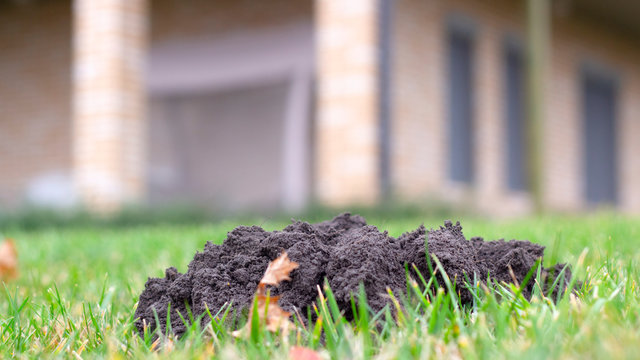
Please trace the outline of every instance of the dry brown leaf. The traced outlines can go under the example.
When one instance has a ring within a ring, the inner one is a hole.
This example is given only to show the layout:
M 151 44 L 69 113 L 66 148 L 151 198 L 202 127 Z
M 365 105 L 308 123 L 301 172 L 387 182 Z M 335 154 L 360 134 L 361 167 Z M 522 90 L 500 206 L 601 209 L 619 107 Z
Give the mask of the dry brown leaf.
M 281 330 L 286 333 L 291 325 L 293 325 L 289 320 L 291 313 L 284 310 L 278 305 L 279 296 L 270 297 L 266 296 L 258 295 L 258 310 L 263 312 L 266 307 L 266 315 L 262 315 L 266 318 L 266 328 L 270 331 L 274 332 Z M 267 298 L 269 302 L 269 304 L 267 308 Z
M 170 338 L 165 339 L 164 344 L 164 350 L 165 352 L 169 352 L 173 351 L 175 347 L 173 338 L 170 337 Z
M 18 266 L 17 252 L 14 241 L 8 237 L 0 246 L 0 279 L 8 279 L 17 277 L 17 264 Z
M 266 289 L 266 285 L 272 285 L 277 286 L 281 281 L 290 280 L 289 274 L 293 270 L 298 268 L 298 264 L 289 260 L 287 253 L 285 252 L 276 259 L 269 263 L 268 267 L 263 277 L 258 286 L 254 299 L 257 303 L 258 316 L 260 324 L 264 324 L 269 331 L 276 332 L 279 330 L 285 335 L 294 324 L 289 319 L 290 313 L 282 309 L 278 304 L 279 296 L 270 296 Z M 246 335 L 250 333 L 251 325 L 251 319 L 253 315 L 253 306 L 249 313 L 249 319 L 242 329 L 234 331 L 232 335 L 237 337 Z
M 281 282 L 287 280 L 291 280 L 289 276 L 290 272 L 295 269 L 299 267 L 299 264 L 290 260 L 287 253 L 283 252 L 278 258 L 269 263 L 268 267 L 261 281 L 260 280 L 260 285 L 272 285 L 277 286 Z
M 290 313 L 282 309 L 278 304 L 279 296 L 273 296 L 257 294 L 254 296 L 257 303 L 258 316 L 260 324 L 264 324 L 267 330 L 274 332 L 280 331 L 285 336 L 291 328 L 295 326 L 289 319 Z M 247 336 L 250 334 L 251 326 L 251 320 L 253 316 L 253 307 L 249 313 L 248 321 L 243 328 L 242 328 L 231 333 L 236 337 Z
M 311 349 L 303 347 L 291 347 L 289 354 L 289 360 L 321 360 L 322 358 L 318 353 Z

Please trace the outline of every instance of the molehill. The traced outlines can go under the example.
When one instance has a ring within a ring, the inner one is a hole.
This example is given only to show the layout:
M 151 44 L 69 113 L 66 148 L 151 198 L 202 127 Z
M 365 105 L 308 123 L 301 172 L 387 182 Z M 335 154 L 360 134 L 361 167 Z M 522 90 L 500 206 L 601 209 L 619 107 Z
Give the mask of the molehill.
M 364 285 L 368 302 L 373 310 L 379 310 L 389 303 L 386 287 L 400 295 L 406 288 L 405 264 L 414 264 L 426 278 L 436 266 L 432 259 L 428 265 L 425 253 L 425 235 L 429 254 L 435 255 L 450 278 L 455 282 L 461 303 L 471 303 L 472 297 L 462 284 L 466 278 L 475 279 L 486 282 L 488 277 L 499 282 L 522 282 L 537 260 L 543 257 L 545 247 L 526 241 L 486 241 L 478 237 L 468 240 L 463 236 L 461 224 L 447 221 L 438 229 L 427 230 L 422 224 L 415 230 L 394 238 L 370 225 L 361 216 L 344 213 L 329 221 L 313 224 L 297 221 L 280 231 L 269 232 L 257 226 L 240 226 L 231 231 L 222 245 L 206 244 L 203 252 L 197 252 L 183 275 L 172 266 L 166 270 L 164 278 L 149 278 L 142 293 L 135 313 L 137 330 L 142 334 L 145 322 L 152 331 L 156 326 L 156 314 L 161 328 L 164 333 L 169 307 L 172 331 L 179 336 L 186 330 L 181 318 L 188 319 L 187 305 L 195 318 L 209 310 L 213 315 L 228 302 L 237 314 L 248 308 L 255 290 L 269 263 L 284 251 L 300 266 L 291 273 L 291 281 L 285 281 L 271 292 L 280 296 L 279 304 L 284 310 L 306 314 L 306 308 L 316 300 L 318 286 L 327 280 L 341 309 L 347 318 L 351 318 L 351 295 L 357 296 L 360 282 Z M 559 274 L 565 264 L 558 264 L 542 270 L 542 281 L 544 288 L 555 279 L 550 274 Z M 563 275 L 564 283 L 557 287 L 563 290 L 570 281 L 571 273 L 567 267 Z M 522 293 L 530 299 L 534 281 L 530 280 Z M 208 316 L 204 316 L 203 325 L 208 321 Z M 443 280 L 440 273 L 435 279 Z

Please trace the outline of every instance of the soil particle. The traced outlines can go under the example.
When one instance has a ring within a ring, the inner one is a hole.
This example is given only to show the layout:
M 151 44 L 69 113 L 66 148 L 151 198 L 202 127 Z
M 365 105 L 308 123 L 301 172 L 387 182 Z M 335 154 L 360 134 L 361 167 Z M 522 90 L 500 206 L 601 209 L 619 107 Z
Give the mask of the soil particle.
M 422 225 L 412 232 L 405 233 L 396 239 L 366 223 L 364 217 L 344 213 L 329 221 L 313 224 L 297 221 L 280 231 L 268 232 L 257 226 L 240 226 L 230 232 L 222 245 L 206 244 L 203 252 L 196 253 L 185 274 L 180 274 L 174 266 L 167 269 L 164 278 L 149 278 L 142 293 L 135 313 L 137 330 L 142 334 L 145 323 L 153 331 L 157 319 L 164 333 L 169 308 L 172 332 L 180 336 L 186 329 L 181 318 L 189 319 L 187 306 L 196 318 L 208 311 L 214 315 L 227 303 L 231 304 L 231 311 L 237 314 L 248 308 L 255 290 L 269 263 L 286 250 L 291 260 L 300 264 L 291 274 L 291 280 L 271 290 L 273 294 L 280 295 L 279 303 L 282 308 L 293 313 L 306 314 L 306 308 L 316 301 L 318 285 L 322 286 L 326 279 L 335 295 L 338 305 L 348 319 L 352 318 L 350 299 L 358 296 L 359 286 L 363 284 L 370 307 L 376 312 L 389 303 L 387 288 L 400 295 L 406 287 L 405 264 L 413 274 L 412 263 L 426 278 L 437 266 L 434 261 L 426 256 L 425 249 L 438 259 L 449 278 L 454 282 L 461 302 L 465 304 L 472 301 L 471 294 L 462 286 L 467 279 L 478 279 L 485 282 L 489 279 L 500 282 L 522 282 L 538 259 L 543 257 L 544 247 L 527 241 L 486 241 L 478 237 L 468 240 L 463 236 L 461 225 L 447 220 L 441 228 L 428 230 Z M 541 279 L 546 291 L 564 267 L 563 263 L 542 270 Z M 571 274 L 567 267 L 561 278 L 565 286 L 570 282 Z M 534 282 L 530 281 L 522 293 L 530 299 Z M 442 274 L 437 273 L 436 279 L 442 285 Z M 209 320 L 205 315 L 203 324 Z M 553 292 L 554 299 L 558 290 Z

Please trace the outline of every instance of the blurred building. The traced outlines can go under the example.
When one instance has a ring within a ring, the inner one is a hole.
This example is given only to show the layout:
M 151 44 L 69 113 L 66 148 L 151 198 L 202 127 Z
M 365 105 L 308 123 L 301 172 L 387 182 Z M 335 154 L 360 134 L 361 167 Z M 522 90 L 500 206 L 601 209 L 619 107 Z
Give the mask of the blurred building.
M 411 202 L 423 202 L 435 198 L 473 206 L 497 214 L 523 213 L 533 209 L 532 179 L 537 179 L 537 197 L 546 209 L 574 211 L 607 204 L 627 212 L 640 213 L 640 24 L 640 2 L 617 0 L 548 0 L 549 8 L 538 14 L 539 25 L 529 23 L 532 1 L 500 0 L 74 0 L 0 0 L 0 207 L 14 207 L 24 204 L 67 206 L 80 203 L 105 212 L 129 202 L 167 203 L 193 202 L 222 209 L 299 209 L 313 200 L 332 205 L 373 204 L 385 197 Z M 551 34 L 540 42 L 543 64 L 528 67 L 532 27 Z M 528 106 L 527 73 L 538 69 L 543 90 L 533 113 Z M 537 138 L 528 134 L 533 114 L 539 114 L 539 146 L 527 146 Z M 531 166 L 531 149 L 539 149 L 540 167 Z

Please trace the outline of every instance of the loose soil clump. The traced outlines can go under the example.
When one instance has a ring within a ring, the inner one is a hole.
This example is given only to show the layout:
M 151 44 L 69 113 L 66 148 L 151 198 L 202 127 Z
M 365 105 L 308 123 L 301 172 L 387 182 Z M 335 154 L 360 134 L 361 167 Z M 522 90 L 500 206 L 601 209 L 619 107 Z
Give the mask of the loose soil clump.
M 273 295 L 280 295 L 279 304 L 285 311 L 306 314 L 306 308 L 316 301 L 317 287 L 327 281 L 335 295 L 338 305 L 348 319 L 352 317 L 350 298 L 358 296 L 359 284 L 363 283 L 369 306 L 377 312 L 390 302 L 387 292 L 388 287 L 396 294 L 402 294 L 406 289 L 405 264 L 415 264 L 418 271 L 426 277 L 438 266 L 430 255 L 428 262 L 425 250 L 437 258 L 457 290 L 461 303 L 468 304 L 473 298 L 464 285 L 465 279 L 485 281 L 489 278 L 497 282 L 521 283 L 544 252 L 543 246 L 526 241 L 510 240 L 485 241 L 478 237 L 468 240 L 463 236 L 461 225 L 447 220 L 441 228 L 428 230 L 422 225 L 415 230 L 395 238 L 366 223 L 364 217 L 344 213 L 329 221 L 313 224 L 297 221 L 280 231 L 269 232 L 257 226 L 240 226 L 231 231 L 222 245 L 206 244 L 203 252 L 196 253 L 185 274 L 180 274 L 174 266 L 167 269 L 164 278 L 149 278 L 142 293 L 135 313 L 137 330 L 142 334 L 145 325 L 154 331 L 157 319 L 164 334 L 168 308 L 172 331 L 179 336 L 187 330 L 182 319 L 189 319 L 189 310 L 195 318 L 208 311 L 214 315 L 226 304 L 230 304 L 232 312 L 239 314 L 249 306 L 257 286 L 269 263 L 285 251 L 300 266 L 291 272 L 291 281 L 284 282 L 272 290 Z M 566 266 L 558 264 L 542 270 L 540 281 L 546 289 L 556 278 L 550 274 L 557 274 Z M 536 273 L 523 290 L 523 295 L 530 300 Z M 557 288 L 564 289 L 570 282 L 571 274 L 568 268 L 563 273 L 564 284 L 558 284 Z M 436 271 L 436 280 L 443 285 L 443 275 Z M 209 320 L 209 316 L 203 316 L 203 325 Z

